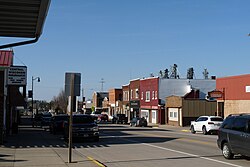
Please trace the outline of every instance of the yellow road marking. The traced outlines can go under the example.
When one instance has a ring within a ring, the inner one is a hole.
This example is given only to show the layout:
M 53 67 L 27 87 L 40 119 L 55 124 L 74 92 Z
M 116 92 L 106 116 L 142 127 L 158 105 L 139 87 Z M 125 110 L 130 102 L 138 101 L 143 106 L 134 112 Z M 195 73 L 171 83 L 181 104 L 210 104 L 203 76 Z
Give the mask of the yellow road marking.
M 107 167 L 96 160 L 91 157 L 88 156 L 87 158 L 96 164 L 101 167 Z

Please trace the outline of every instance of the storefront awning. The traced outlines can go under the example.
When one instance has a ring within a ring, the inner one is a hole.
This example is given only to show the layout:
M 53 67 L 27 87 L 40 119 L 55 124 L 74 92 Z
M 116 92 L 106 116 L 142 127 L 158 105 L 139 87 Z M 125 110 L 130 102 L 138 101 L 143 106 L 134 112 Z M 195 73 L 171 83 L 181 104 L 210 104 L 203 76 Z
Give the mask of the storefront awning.
M 33 42 L 36 42 L 42 33 L 43 26 L 47 15 L 49 6 L 50 4 L 50 0 L 0 0 L 0 36 L 5 37 L 12 37 L 29 38 L 33 38 L 37 40 Z M 0 49 L 3 48 L 0 45 Z
M 9 66 L 13 65 L 13 51 L 7 51 L 3 50 L 1 51 L 0 49 L 0 68 L 1 66 L 4 67 L 11 67 Z

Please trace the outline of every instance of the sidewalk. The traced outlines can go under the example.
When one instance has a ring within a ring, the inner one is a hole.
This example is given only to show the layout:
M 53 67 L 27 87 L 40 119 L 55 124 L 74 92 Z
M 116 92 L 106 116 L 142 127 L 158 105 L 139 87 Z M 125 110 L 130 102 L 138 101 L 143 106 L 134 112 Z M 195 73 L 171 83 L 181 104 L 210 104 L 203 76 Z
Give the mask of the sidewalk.
M 46 167 L 76 167 L 80 166 L 89 167 L 97 167 L 98 165 L 94 161 L 83 155 L 79 155 L 73 148 L 72 151 L 72 163 L 68 163 L 68 149 L 66 143 L 59 137 L 51 134 L 45 131 L 41 128 L 33 128 L 30 126 L 21 126 L 18 133 L 7 137 L 5 144 L 0 146 L 0 167 Z
M 190 127 L 189 126 L 181 127 L 179 126 L 165 125 L 166 124 L 162 125 L 149 123 L 148 126 L 152 127 L 153 128 L 166 129 L 175 131 L 179 132 L 177 131 L 182 132 L 190 132 Z

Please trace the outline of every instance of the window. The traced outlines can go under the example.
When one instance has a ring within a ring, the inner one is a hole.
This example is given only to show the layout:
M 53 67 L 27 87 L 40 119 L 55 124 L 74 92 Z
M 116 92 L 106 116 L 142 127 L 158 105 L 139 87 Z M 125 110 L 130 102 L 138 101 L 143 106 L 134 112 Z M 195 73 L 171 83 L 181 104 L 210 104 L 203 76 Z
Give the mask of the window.
M 143 92 L 141 92 L 141 100 L 143 100 Z
M 247 119 L 243 118 L 236 118 L 232 126 L 232 130 L 234 130 L 244 132 L 246 131 Z
M 211 121 L 219 121 L 223 122 L 223 118 L 211 118 Z
M 178 108 L 170 108 L 169 111 L 169 120 L 172 121 L 178 121 Z
M 157 91 L 155 91 L 155 98 L 157 101 L 158 96 Z
M 150 91 L 146 91 L 146 100 L 144 101 L 149 102 L 150 100 Z
M 223 128 L 227 129 L 231 129 L 232 128 L 232 124 L 234 120 L 234 117 L 228 117 L 228 119 L 227 117 L 221 126 Z
M 130 95 L 132 100 L 133 98 L 133 90 L 131 90 L 131 94 Z
M 123 101 L 129 101 L 129 91 L 123 91 Z
M 155 92 L 153 90 L 152 92 L 152 100 L 154 100 L 155 96 Z
M 140 90 L 136 89 L 135 94 L 135 98 L 139 99 L 137 98 L 139 98 L 139 91 Z

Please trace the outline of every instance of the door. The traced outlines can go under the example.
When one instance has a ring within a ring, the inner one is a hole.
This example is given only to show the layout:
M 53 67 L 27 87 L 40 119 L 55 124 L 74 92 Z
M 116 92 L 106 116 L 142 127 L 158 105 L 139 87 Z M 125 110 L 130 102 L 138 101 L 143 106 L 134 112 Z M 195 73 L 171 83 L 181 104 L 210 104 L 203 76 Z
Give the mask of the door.
M 141 117 L 144 117 L 147 121 L 148 123 L 149 121 L 149 110 L 141 110 Z
M 156 110 L 152 110 L 152 123 L 156 124 L 157 122 L 157 111 Z

